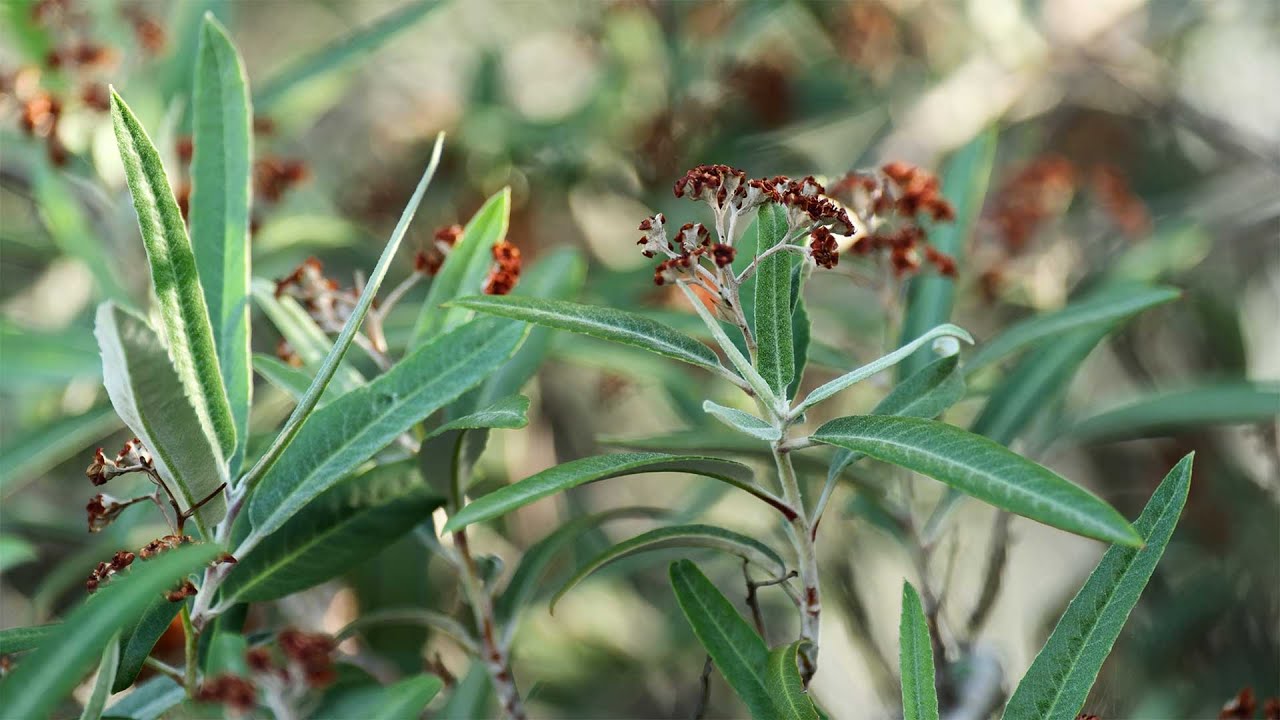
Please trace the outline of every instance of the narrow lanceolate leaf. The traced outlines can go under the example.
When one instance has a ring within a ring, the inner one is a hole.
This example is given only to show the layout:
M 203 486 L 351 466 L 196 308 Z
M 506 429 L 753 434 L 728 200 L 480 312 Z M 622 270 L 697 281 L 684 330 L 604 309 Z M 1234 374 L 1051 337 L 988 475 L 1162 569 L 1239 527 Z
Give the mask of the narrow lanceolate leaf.
M 445 532 L 455 531 L 474 523 L 498 517 L 543 498 L 584 484 L 617 477 L 654 472 L 679 472 L 714 478 L 757 494 L 750 468 L 742 464 L 717 458 L 656 453 L 620 453 L 585 458 L 558 465 L 500 489 L 471 502 L 450 518 L 444 527 Z
M 708 400 L 703 402 L 703 410 L 728 426 L 746 435 L 768 442 L 777 441 L 781 436 L 781 431 L 777 428 L 756 416 L 741 410 L 723 406 Z
M 102 717 L 106 703 L 111 694 L 120 655 L 120 647 L 119 636 L 117 633 L 108 643 L 102 654 L 93 688 L 89 697 L 85 702 L 80 715 L 80 720 L 97 720 Z
M 1083 420 L 1069 429 L 1069 434 L 1076 438 L 1093 440 L 1147 437 L 1198 426 L 1272 422 L 1280 415 L 1280 382 L 1237 382 L 1218 383 L 1161 392 L 1142 397 Z
M 647 507 L 622 507 L 577 517 L 558 527 L 523 553 L 509 583 L 495 601 L 495 612 L 505 637 L 509 639 L 514 635 L 520 611 L 532 603 L 537 594 L 538 585 L 564 547 L 577 539 L 584 533 L 614 519 L 633 518 L 657 518 L 670 511 L 664 509 Z M 0 632 L 0 647 L 3 647 L 3 632 Z
M 251 289 L 253 299 L 287 342 L 290 348 L 313 374 L 320 368 L 332 350 L 334 343 L 296 300 L 287 296 L 275 297 L 273 284 L 263 279 L 253 279 Z M 331 381 L 330 393 L 344 393 L 365 384 L 367 379 L 359 372 L 344 361 L 339 367 Z
M 806 690 L 797 663 L 797 654 L 807 641 L 797 641 L 770 651 L 765 677 L 768 689 L 780 713 L 779 717 L 791 720 L 817 720 L 821 717 Z
M 295 400 L 299 400 L 304 396 L 312 380 L 311 376 L 307 371 L 284 362 L 273 356 L 257 353 L 252 358 L 254 370 L 273 386 L 285 392 Z M 323 407 L 334 393 L 331 392 L 322 397 L 316 408 Z
M 127 718 L 131 720 L 156 720 L 187 698 L 183 688 L 167 676 L 161 675 L 141 683 L 138 687 L 106 709 L 106 718 Z
M 225 29 L 209 13 L 201 26 L 193 95 L 193 153 L 191 169 L 190 232 L 197 270 L 210 316 L 213 341 L 235 425 L 237 444 L 229 459 L 234 474 L 244 454 L 251 397 L 249 306 L 250 255 L 248 250 L 252 146 L 252 115 L 244 66 Z
M 410 464 L 396 463 L 350 478 L 317 497 L 259 545 L 239 559 L 222 588 L 223 602 L 241 602 L 274 600 L 324 582 L 377 553 L 427 519 L 444 501 L 424 483 Z
M 362 463 L 426 417 L 474 387 L 510 357 L 523 337 L 525 327 L 486 319 L 470 323 L 439 337 L 414 351 L 368 385 L 339 398 L 309 417 L 298 436 L 264 478 L 249 502 L 249 517 L 255 530 L 245 544 L 250 547 L 279 528 L 310 501 L 356 469 Z
M 973 343 L 972 337 L 963 329 L 951 324 L 944 324 L 931 329 L 900 348 L 868 364 L 853 370 L 813 390 L 797 407 L 797 414 L 851 386 L 897 364 L 912 355 L 915 351 L 940 338 L 949 337 Z
M 353 718 L 358 717 L 369 720 L 414 720 L 421 717 L 426 706 L 443 687 L 443 682 L 434 675 L 416 675 L 385 686 L 370 684 L 340 691 L 338 695 L 318 709 L 316 717 L 343 718 Z
M 466 310 L 458 307 L 443 308 L 442 305 L 459 297 L 479 294 L 482 290 L 485 279 L 493 263 L 492 248 L 495 243 L 504 240 L 509 226 L 510 206 L 510 188 L 505 188 L 488 199 L 465 226 L 462 237 L 450 251 L 444 263 L 432 281 L 419 315 L 409 347 L 415 347 L 465 320 Z
M 529 397 L 514 395 L 497 401 L 486 407 L 451 421 L 431 431 L 430 436 L 453 431 L 483 429 L 517 429 L 525 427 L 528 423 Z
M 802 297 L 797 294 L 793 299 L 794 305 L 792 313 L 793 350 L 794 364 L 794 377 L 785 395 L 789 398 L 796 396 L 804 376 L 805 370 L 809 362 L 810 348 L 813 342 L 811 335 L 812 331 L 812 323 L 805 304 Z
M 970 373 L 1039 343 L 1078 329 L 1116 323 L 1152 307 L 1173 301 L 1180 296 L 1180 292 L 1172 288 L 1131 285 L 1121 285 L 1104 288 L 1057 311 L 1031 317 L 1013 325 L 989 342 L 981 346 L 965 363 L 966 372 Z
M 255 93 L 254 103 L 261 112 L 268 112 L 293 92 L 316 78 L 337 70 L 382 45 L 399 33 L 411 28 L 433 8 L 441 4 L 432 0 L 414 0 L 389 13 L 370 24 L 359 28 L 312 53 L 305 56 L 290 64 L 271 78 Z
M 989 180 L 997 143 L 995 129 L 983 132 L 953 154 L 942 170 L 942 194 L 956 209 L 956 218 L 950 223 L 926 223 L 930 244 L 936 249 L 951 256 L 956 260 L 962 274 L 966 272 L 963 250 L 981 211 Z M 950 320 L 955 291 L 955 280 L 944 276 L 928 274 L 912 278 L 908 285 L 907 307 L 901 330 L 902 341 L 917 337 L 930 328 Z M 898 378 L 904 379 L 918 372 L 932 360 L 929 353 L 922 348 L 898 367 Z
M 298 433 L 336 373 L 379 289 L 437 168 L 442 150 L 444 137 L 441 133 L 437 138 L 429 163 L 356 303 L 329 353 L 318 369 L 311 385 L 285 423 L 279 434 L 243 479 L 245 485 L 252 487 L 264 477 Z M 310 495 L 307 500 L 325 488 L 320 488 Z M 330 478 L 329 483 L 336 482 L 339 478 Z
M 611 308 L 586 305 L 566 301 L 512 296 L 476 296 L 458 299 L 451 304 L 460 307 L 634 346 L 671 358 L 710 369 L 723 370 L 715 353 L 704 344 L 665 325 L 637 314 Z
M 754 327 L 757 345 L 756 367 L 777 395 L 784 395 L 795 375 L 792 323 L 791 284 L 793 258 L 790 252 L 776 252 L 758 263 L 755 276 Z M 788 227 L 785 210 L 778 204 L 768 203 L 760 207 L 757 218 L 758 245 L 756 253 L 761 254 L 785 241 Z
M 965 390 L 963 374 L 958 370 L 959 356 L 951 356 L 938 359 L 896 386 L 872 411 L 872 415 L 893 415 L 934 419 L 963 397 Z M 861 458 L 862 454 L 841 448 L 832 458 L 827 480 L 831 482 L 847 467 Z
M 931 640 L 921 601 L 913 586 L 908 582 L 904 582 L 900 626 L 900 650 L 899 654 L 904 720 L 938 720 L 939 709 L 935 683 L 935 671 Z
M 213 493 L 227 479 L 220 449 L 203 430 L 202 425 L 160 340 L 144 319 L 107 301 L 98 307 L 95 332 L 102 354 L 105 387 L 116 411 L 124 422 L 152 453 L 157 471 L 176 495 L 184 510 Z M 225 511 L 225 501 L 220 496 L 202 506 L 194 517 L 202 532 L 220 520 Z
M 9 655 L 34 649 L 47 640 L 56 631 L 61 624 L 55 623 L 35 626 L 11 628 L 0 631 L 0 655 Z
M 178 376 L 203 429 L 221 450 L 222 460 L 231 456 L 236 448 L 236 430 L 216 351 L 210 317 L 202 289 L 196 261 L 183 219 L 156 149 L 144 130 L 119 95 L 111 91 L 112 114 L 117 142 L 149 261 L 154 289 L 162 321 L 161 333 Z
M 779 707 L 770 695 L 764 674 L 769 660 L 769 652 L 763 641 L 733 606 L 692 562 L 681 559 L 670 566 L 669 575 L 678 603 L 700 642 L 720 672 L 756 720 L 771 720 L 779 716 Z
M 618 560 L 640 553 L 672 548 L 710 548 L 735 555 L 769 573 L 775 578 L 781 578 L 785 573 L 785 563 L 773 549 L 758 540 L 720 527 L 700 524 L 692 524 L 657 528 L 612 546 L 587 562 L 575 572 L 554 595 L 550 604 L 552 613 L 560 598 L 593 573 Z
M 1023 677 L 1006 706 L 1003 717 L 1012 720 L 1055 720 L 1075 717 L 1082 707 L 1098 673 L 1168 544 L 1188 495 L 1191 478 L 1193 455 L 1187 455 L 1169 472 L 1134 525 L 1146 545 L 1138 549 L 1115 546 L 1107 551 L 1080 591 L 1071 602 L 1045 645 Z
M 51 717 L 54 710 L 82 680 L 116 632 L 138 618 L 151 599 L 174 586 L 183 578 L 211 562 L 222 551 L 217 545 L 206 543 L 181 547 L 144 562 L 135 562 L 128 572 L 116 577 L 67 616 L 50 637 L 20 662 L 0 683 L 0 704 L 7 716 L 18 718 L 36 718 Z
M 134 683 L 144 667 L 145 662 L 161 637 L 170 626 L 181 608 L 181 603 L 172 603 L 160 594 L 148 602 L 146 608 L 138 621 L 123 628 L 121 634 L 119 664 L 112 688 L 112 692 L 123 691 Z
M 1109 542 L 1133 546 L 1140 545 L 1141 539 L 1116 510 L 1086 490 L 991 440 L 944 423 L 926 419 L 890 416 L 853 416 L 833 420 L 820 427 L 812 436 L 814 440 L 859 452 L 928 476 L 994 506 L 1067 531 Z

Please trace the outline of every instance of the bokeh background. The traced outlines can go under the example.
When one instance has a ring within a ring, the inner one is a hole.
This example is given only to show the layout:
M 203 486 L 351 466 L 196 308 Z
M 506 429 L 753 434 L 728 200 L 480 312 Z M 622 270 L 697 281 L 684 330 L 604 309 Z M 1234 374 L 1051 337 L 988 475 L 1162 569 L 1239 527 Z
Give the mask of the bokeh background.
M 1085 708 L 1105 718 L 1210 718 L 1243 687 L 1280 695 L 1280 469 L 1275 414 L 1232 413 L 1275 390 L 1280 360 L 1280 4 L 1266 0 L 1028 0 L 791 2 L 465 1 L 401 5 L 393 2 L 0 0 L 0 628 L 46 621 L 80 598 L 87 570 L 117 547 L 156 534 L 139 519 L 90 537 L 82 526 L 89 452 L 124 437 L 104 395 L 90 318 L 97 300 L 145 298 L 147 267 L 102 100 L 112 82 L 150 129 L 181 189 L 197 21 L 209 9 L 226 23 L 245 57 L 257 110 L 254 275 L 273 279 L 314 254 L 343 282 L 373 264 L 441 129 L 449 132 L 443 165 L 406 243 L 426 248 L 436 227 L 465 221 L 488 195 L 510 185 L 514 202 L 510 236 L 530 262 L 574 247 L 589 265 L 583 299 L 680 317 L 680 303 L 651 283 L 651 264 L 635 251 L 636 223 L 654 212 L 700 221 L 697 207 L 671 197 L 671 182 L 697 162 L 731 163 L 756 176 L 784 173 L 830 177 L 897 158 L 940 170 L 954 151 L 980 141 L 994 149 L 985 202 L 962 255 L 955 319 L 982 339 L 1024 316 L 1060 307 L 1080 288 L 1113 274 L 1178 286 L 1184 297 L 1136 318 L 1087 357 L 1074 381 L 1050 396 L 1014 445 L 1135 516 L 1164 472 L 1186 451 L 1197 451 L 1192 497 L 1175 537 Z M 834 718 L 894 718 L 899 586 L 924 574 L 941 596 L 941 619 L 957 688 L 1011 688 L 1104 547 L 966 502 L 925 563 L 873 523 L 846 487 L 823 526 L 826 607 L 821 667 L 812 692 Z M 697 703 L 703 656 L 671 597 L 662 557 L 621 564 L 568 594 L 552 617 L 541 604 L 525 616 L 515 647 L 515 671 L 537 717 L 688 717 Z M 534 421 L 526 431 L 497 433 L 481 469 L 492 485 L 607 448 L 601 438 L 672 435 L 694 444 L 707 431 L 701 399 L 729 393 L 692 370 L 575 337 L 562 337 L 533 385 Z M 625 504 L 656 505 L 767 537 L 773 520 L 746 501 L 675 476 L 592 486 L 530 507 L 477 533 L 476 544 L 512 567 L 522 550 L 579 512 Z M 457 588 L 412 538 L 343 579 L 272 609 L 302 627 L 336 629 L 360 611 L 416 603 L 455 608 Z M 809 306 L 820 347 L 808 383 L 881 353 L 902 297 L 901 284 L 863 274 L 818 274 Z M 1196 386 L 1214 390 L 1166 420 L 1078 442 L 1062 431 L 1072 422 L 1144 394 Z M 406 669 L 437 653 L 462 678 L 468 666 L 447 643 L 399 629 L 370 636 L 369 647 Z M 267 434 L 289 409 L 288 398 L 259 381 L 253 428 Z M 640 528 L 625 522 L 583 538 L 559 569 Z M 840 400 L 844 414 L 868 410 L 889 387 L 887 377 Z M 966 425 L 1001 376 L 994 372 L 947 419 Z M 740 576 L 733 561 L 707 557 L 704 565 L 732 597 Z M 740 717 L 742 709 L 717 679 L 707 717 Z M 412 325 L 421 288 L 388 321 L 393 345 Z M 775 643 L 791 632 L 781 598 L 765 595 Z M 277 331 L 255 312 L 255 349 L 273 352 Z M 984 618 L 969 620 L 992 576 L 1000 579 Z M 921 511 L 940 494 L 937 485 L 917 483 Z M 390 282 L 413 272 L 408 249 Z

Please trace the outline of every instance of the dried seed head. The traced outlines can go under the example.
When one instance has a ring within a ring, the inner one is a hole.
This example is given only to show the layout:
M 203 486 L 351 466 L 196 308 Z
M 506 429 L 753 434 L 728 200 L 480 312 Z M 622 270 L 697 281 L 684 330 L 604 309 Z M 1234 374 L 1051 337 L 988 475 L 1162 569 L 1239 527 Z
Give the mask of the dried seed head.
M 205 680 L 197 692 L 196 699 L 202 702 L 225 705 L 231 712 L 242 715 L 250 713 L 257 706 L 257 687 L 247 679 L 231 674 L 222 674 Z
M 92 533 L 100 532 L 116 519 L 127 505 L 113 497 L 105 494 L 97 494 L 86 504 L 88 531 Z
M 834 268 L 838 264 L 839 258 L 838 252 L 839 245 L 832 232 L 827 227 L 819 226 L 810 233 L 810 255 L 816 264 L 828 269 Z
M 153 540 L 139 550 L 139 555 L 142 559 L 147 560 L 160 554 L 166 551 L 171 550 L 184 544 L 195 543 L 194 539 L 190 536 L 173 534 L 164 536 Z
M 499 295 L 505 295 L 511 293 L 518 281 L 521 269 L 521 254 L 518 248 L 504 240 L 494 244 L 491 250 L 494 262 L 483 288 L 484 294 Z
M 659 253 L 668 254 L 672 252 L 665 228 L 666 218 L 661 212 L 641 221 L 638 229 L 644 233 L 636 245 L 642 246 L 641 254 L 650 259 Z
M 711 247 L 711 255 L 716 266 L 721 268 L 729 266 L 733 263 L 736 255 L 736 248 L 730 245 L 722 243 L 717 243 Z
M 167 601 L 173 603 L 180 602 L 189 597 L 195 596 L 199 591 L 190 580 L 184 578 L 176 589 L 168 591 L 164 595 Z
M 104 453 L 103 448 L 98 448 L 91 463 L 86 469 L 85 474 L 96 487 L 104 484 L 117 475 L 115 471 L 117 467 L 115 462 L 107 458 Z

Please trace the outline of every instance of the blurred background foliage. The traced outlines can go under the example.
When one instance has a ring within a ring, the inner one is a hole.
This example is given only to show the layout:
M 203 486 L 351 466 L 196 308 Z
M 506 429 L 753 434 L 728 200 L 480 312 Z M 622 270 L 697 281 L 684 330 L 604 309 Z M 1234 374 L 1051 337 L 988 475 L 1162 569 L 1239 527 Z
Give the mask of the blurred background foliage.
M 146 295 L 145 262 L 104 105 L 107 82 L 118 88 L 154 135 L 180 196 L 190 155 L 188 104 L 198 21 L 209 9 L 227 25 L 246 58 L 257 113 L 253 274 L 275 279 L 312 254 L 343 282 L 372 264 L 413 187 L 437 130 L 450 133 L 443 165 L 406 244 L 426 248 L 436 227 L 464 221 L 495 190 L 513 188 L 511 238 L 533 262 L 570 247 L 588 261 L 583 301 L 643 309 L 695 330 L 634 246 L 638 220 L 654 212 L 700 221 L 669 191 L 673 180 L 697 162 L 728 163 L 753 174 L 837 175 L 897 158 L 942 170 L 959 147 L 979 148 L 986 199 L 962 253 L 954 319 L 981 339 L 1026 316 L 1051 310 L 1107 277 L 1158 281 L 1183 289 L 1181 300 L 1144 313 L 1041 388 L 1012 442 L 1020 449 L 1099 493 L 1132 518 L 1176 458 L 1197 450 L 1195 480 L 1184 520 L 1085 709 L 1106 718 L 1212 717 L 1242 686 L 1275 695 L 1280 674 L 1280 465 L 1276 425 L 1280 340 L 1280 4 L 1263 0 L 1028 0 L 787 2 L 454 2 L 1 0 L 0 112 L 0 628 L 47 621 L 83 595 L 82 580 L 99 558 L 157 532 L 128 517 L 98 536 L 85 534 L 81 504 L 92 493 L 82 472 L 92 448 L 124 439 L 103 392 L 90 312 L 100 298 L 139 303 Z M 815 697 L 837 718 L 893 717 L 898 588 L 923 570 L 940 590 L 942 632 L 959 688 L 982 671 L 1016 680 L 1104 547 L 967 502 L 922 565 L 849 487 L 823 529 L 829 603 Z M 560 717 L 688 716 L 697 701 L 702 652 L 674 606 L 660 559 L 625 562 L 567 595 L 554 614 L 528 612 L 517 634 L 515 669 L 537 716 Z M 707 450 L 720 441 L 699 407 L 712 388 L 694 371 L 579 337 L 556 336 L 551 359 L 532 386 L 535 419 L 527 431 L 497 433 L 480 469 L 492 485 L 592 453 L 607 439 L 662 436 Z M 511 568 L 522 551 L 576 514 L 625 504 L 660 505 L 677 514 L 767 534 L 770 516 L 693 480 L 665 477 L 647 484 L 602 484 L 532 506 L 477 532 L 475 543 Z M 815 380 L 878 355 L 895 337 L 905 290 L 889 269 L 849 262 L 812 280 Z M 418 540 L 409 537 L 338 581 L 268 609 L 305 628 L 336 630 L 357 614 L 412 603 L 454 608 L 457 592 Z M 443 716 L 467 717 L 482 681 L 447 644 L 400 628 L 370 633 L 367 644 L 405 670 L 440 661 L 461 679 Z M 971 378 L 970 396 L 946 418 L 966 426 L 1007 373 L 994 367 Z M 288 397 L 259 380 L 252 428 L 265 434 L 288 412 Z M 577 541 L 578 558 L 640 527 L 630 520 Z M 403 302 L 387 322 L 393 346 L 410 332 L 418 303 Z M 889 386 L 888 378 L 844 400 L 843 413 L 868 411 Z M 709 718 L 741 713 L 727 687 L 714 685 Z M 275 327 L 255 309 L 255 351 L 275 352 Z M 1093 416 L 1152 394 L 1162 399 L 1123 415 Z M 739 581 L 732 561 L 707 561 L 726 586 Z M 1044 369 L 1053 358 L 1053 341 L 1028 363 Z M 571 571 L 574 558 L 561 552 L 555 571 Z M 922 508 L 941 493 L 922 484 Z M 413 272 L 410 251 L 392 276 Z

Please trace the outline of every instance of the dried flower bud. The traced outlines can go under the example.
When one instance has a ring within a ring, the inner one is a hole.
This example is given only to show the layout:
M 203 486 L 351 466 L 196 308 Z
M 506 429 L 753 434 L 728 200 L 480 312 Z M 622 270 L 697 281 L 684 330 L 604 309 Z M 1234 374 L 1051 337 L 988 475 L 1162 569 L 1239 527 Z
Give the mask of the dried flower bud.
M 126 551 L 118 551 L 113 556 L 110 562 L 101 562 L 95 567 L 86 583 L 86 588 L 90 593 L 94 592 L 117 573 L 122 571 L 131 565 L 135 558 L 133 553 Z
M 275 352 L 276 357 L 290 366 L 295 368 L 302 367 L 304 363 L 301 357 L 295 351 L 287 340 L 281 338 L 277 343 Z
M 924 248 L 926 258 L 937 270 L 940 275 L 953 278 L 957 276 L 957 268 L 955 260 L 950 256 L 937 250 L 932 245 L 925 245 Z
M 20 120 L 22 128 L 27 134 L 38 137 L 51 137 L 54 133 L 62 111 L 62 104 L 58 99 L 47 92 L 42 90 L 37 90 L 23 105 Z
M 199 591 L 190 580 L 184 578 L 177 589 L 165 592 L 165 597 L 167 601 L 173 603 L 180 602 L 189 597 L 195 596 Z
M 181 135 L 175 142 L 175 152 L 180 162 L 184 164 L 189 164 L 192 159 L 194 151 L 194 143 L 192 135 Z
M 110 109 L 110 99 L 105 86 L 103 84 L 94 82 L 83 86 L 80 93 L 80 99 L 83 104 L 93 110 L 100 112 L 108 112 Z
M 828 228 L 820 226 L 812 231 L 810 235 L 811 240 L 810 245 L 811 256 L 816 264 L 828 269 L 834 268 L 838 264 L 839 258 L 838 252 L 839 248 L 838 242 Z
M 248 680 L 232 674 L 222 674 L 211 678 L 206 679 L 197 692 L 196 699 L 202 702 L 219 704 L 224 705 L 235 714 L 248 714 L 257 706 L 257 687 Z
M 290 664 L 299 669 L 309 686 L 319 688 L 332 683 L 336 676 L 332 666 L 331 654 L 337 648 L 330 635 L 306 633 L 293 629 L 286 629 L 277 636 L 278 645 Z
M 1224 704 L 1219 715 L 1219 720 L 1232 720 L 1236 719 L 1247 720 L 1254 718 L 1257 704 L 1253 689 L 1249 686 L 1241 689 L 1235 698 Z
M 521 255 L 519 249 L 512 244 L 505 241 L 501 241 L 494 244 L 491 251 L 494 259 L 494 264 L 486 280 L 483 290 L 484 294 L 499 295 L 505 295 L 511 293 L 518 281 L 521 269 Z
M 646 258 L 651 258 L 660 253 L 669 254 L 671 250 L 665 227 L 666 219 L 662 213 L 658 213 L 640 222 L 639 228 L 644 234 L 636 244 L 643 246 L 641 252 Z
M 289 189 L 306 179 L 309 174 L 305 163 L 299 160 L 288 160 L 271 156 L 261 158 L 254 163 L 253 174 L 255 193 L 269 203 L 278 202 Z
M 438 248 L 446 253 L 460 241 L 464 234 L 464 229 L 462 225 L 454 224 L 453 225 L 441 227 L 434 234 L 434 239 Z
M 94 458 L 90 465 L 86 468 L 85 474 L 95 486 L 103 485 L 118 474 L 116 471 L 117 467 L 115 462 L 107 458 L 104 453 L 103 448 L 98 448 L 95 452 Z
M 86 504 L 88 531 L 92 533 L 100 532 L 114 521 L 129 503 L 123 503 L 111 496 L 104 494 L 97 494 Z
M 265 647 L 259 646 L 247 650 L 245 654 L 245 661 L 250 670 L 259 674 L 266 674 L 270 672 L 274 669 L 274 664 L 270 651 Z
M 152 467 L 154 462 L 151 454 L 142 443 L 140 439 L 135 437 L 125 443 L 116 460 L 116 464 L 121 467 Z
M 709 233 L 706 227 L 700 223 L 687 223 L 680 228 L 677 235 L 681 252 L 684 254 L 692 253 L 700 247 L 704 247 L 709 245 Z
M 711 247 L 711 255 L 717 267 L 726 267 L 732 264 L 736 255 L 736 249 L 732 246 L 722 243 L 717 243 Z
M 139 550 L 139 555 L 142 559 L 146 560 L 151 558 L 166 551 L 171 550 L 181 545 L 195 542 L 193 537 L 186 535 L 175 535 L 167 535 L 153 540 Z

